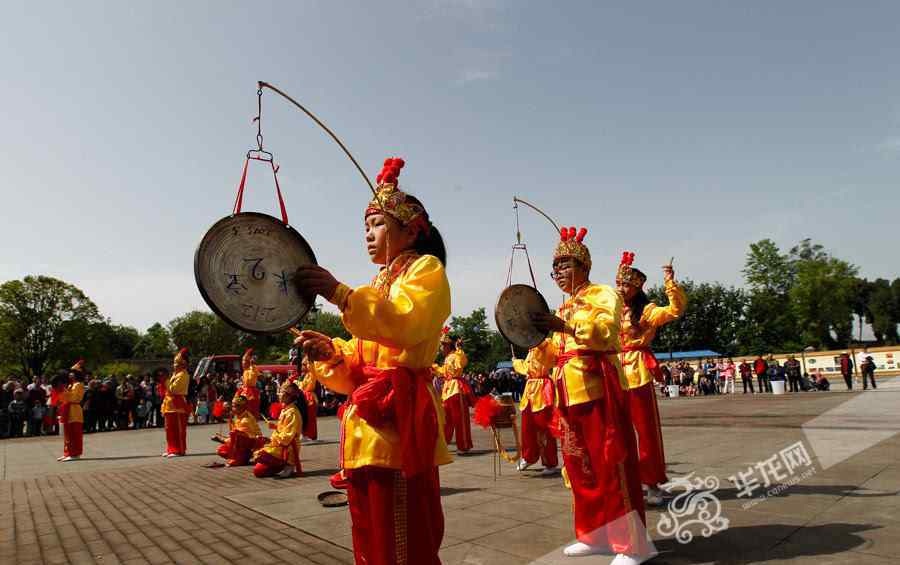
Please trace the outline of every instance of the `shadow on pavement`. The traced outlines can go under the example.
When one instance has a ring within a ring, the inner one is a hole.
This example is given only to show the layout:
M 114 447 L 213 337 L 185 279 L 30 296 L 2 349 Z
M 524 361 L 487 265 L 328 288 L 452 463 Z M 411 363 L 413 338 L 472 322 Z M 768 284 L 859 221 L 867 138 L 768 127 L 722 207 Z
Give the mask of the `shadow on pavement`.
M 660 540 L 654 542 L 660 554 L 652 563 L 675 565 L 691 563 L 743 564 L 764 562 L 772 560 L 786 560 L 803 557 L 827 556 L 849 551 L 868 543 L 859 533 L 881 528 L 881 526 L 865 524 L 834 523 L 800 528 L 796 525 L 774 524 L 730 528 L 709 538 L 695 537 L 688 544 L 682 544 L 672 538 Z

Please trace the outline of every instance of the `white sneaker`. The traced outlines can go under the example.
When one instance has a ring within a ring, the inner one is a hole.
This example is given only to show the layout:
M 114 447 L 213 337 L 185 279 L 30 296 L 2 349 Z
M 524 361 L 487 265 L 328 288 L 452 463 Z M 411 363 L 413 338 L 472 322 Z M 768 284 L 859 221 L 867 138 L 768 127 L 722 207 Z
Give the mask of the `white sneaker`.
M 166 457 L 169 458 L 181 457 L 184 455 L 175 453 L 169 453 L 171 454 L 167 454 Z
M 525 459 L 520 459 L 518 463 L 517 464 L 516 469 L 519 473 L 525 470 L 531 466 Z
M 61 462 L 67 457 L 64 455 L 57 458 L 58 463 L 59 462 Z
M 286 465 L 276 476 L 280 478 L 287 478 L 292 477 L 294 473 L 294 468 L 290 465 Z
M 658 507 L 664 505 L 664 500 L 662 492 L 660 489 L 650 487 L 647 491 L 645 501 L 648 506 L 654 507 Z
M 66 456 L 59 461 L 64 462 L 68 462 L 73 460 L 74 459 L 70 456 Z
M 617 554 L 610 565 L 640 565 L 655 557 L 659 553 L 655 552 L 646 556 L 642 556 L 621 554 Z
M 161 457 L 168 457 L 169 455 L 169 453 L 167 452 L 163 452 L 161 455 Z
M 577 542 L 568 546 L 564 550 L 564 555 L 571 557 L 584 556 L 598 554 L 609 553 L 610 550 L 608 546 L 604 545 L 591 545 L 581 542 Z
M 559 468 L 557 467 L 546 467 L 541 471 L 541 476 L 548 476 L 555 475 L 559 473 Z

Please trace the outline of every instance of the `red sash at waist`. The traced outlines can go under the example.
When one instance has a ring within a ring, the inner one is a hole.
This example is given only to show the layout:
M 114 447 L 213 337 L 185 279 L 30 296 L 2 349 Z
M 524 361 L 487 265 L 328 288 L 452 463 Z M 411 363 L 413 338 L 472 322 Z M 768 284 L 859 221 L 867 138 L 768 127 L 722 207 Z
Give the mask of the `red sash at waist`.
M 357 414 L 373 426 L 378 427 L 392 422 L 398 431 L 400 439 L 401 469 L 405 477 L 412 477 L 434 466 L 434 456 L 438 430 L 438 418 L 432 398 L 426 385 L 431 376 L 430 368 L 412 369 L 403 367 L 382 369 L 371 366 L 363 366 L 362 371 L 367 380 L 353 391 L 348 400 L 350 404 L 355 405 Z
M 624 400 L 624 394 L 615 365 L 609 360 L 608 355 L 615 355 L 619 352 L 612 350 L 604 351 L 592 350 L 574 350 L 558 354 L 556 366 L 560 370 L 572 359 L 578 357 L 592 360 L 586 364 L 585 370 L 599 374 L 604 386 L 603 408 L 602 412 L 604 425 L 603 449 L 605 460 L 614 463 L 621 463 L 625 461 L 627 453 L 627 439 L 624 434 L 631 433 L 630 420 L 627 414 L 627 405 Z M 565 376 L 560 373 L 557 379 L 560 397 L 565 403 Z M 567 407 L 561 404 L 561 412 L 565 417 Z
M 657 381 L 664 382 L 664 377 L 663 375 L 657 359 L 651 348 L 647 346 L 626 346 L 622 348 L 622 352 L 629 352 L 636 351 L 641 352 L 644 363 L 647 368 Z
M 167 392 L 166 397 L 170 399 L 173 407 L 177 410 L 182 410 L 186 413 L 190 413 L 190 407 L 186 400 L 186 397 L 183 395 L 179 395 L 171 394 Z

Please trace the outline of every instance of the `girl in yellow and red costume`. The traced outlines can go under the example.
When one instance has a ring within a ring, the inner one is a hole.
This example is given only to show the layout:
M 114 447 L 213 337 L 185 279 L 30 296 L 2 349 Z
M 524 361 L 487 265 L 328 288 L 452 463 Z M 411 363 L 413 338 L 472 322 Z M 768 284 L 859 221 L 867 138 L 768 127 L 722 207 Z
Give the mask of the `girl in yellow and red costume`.
M 299 475 L 302 471 L 300 459 L 300 437 L 304 419 L 303 415 L 306 399 L 295 382 L 289 382 L 282 386 L 280 397 L 282 406 L 277 423 L 269 423 L 269 428 L 274 430 L 267 444 L 254 453 L 255 465 L 252 473 L 258 478 L 273 476 L 289 477 Z
M 575 529 L 578 541 L 564 549 L 567 557 L 611 552 L 616 554 L 613 565 L 634 565 L 644 562 L 655 554 L 645 530 L 644 506 L 637 466 L 637 451 L 625 394 L 625 382 L 618 356 L 622 306 L 621 296 L 611 287 L 590 282 L 588 278 L 591 266 L 590 252 L 583 242 L 587 229 L 562 228 L 560 242 L 554 255 L 553 276 L 559 287 L 569 296 L 555 314 L 533 315 L 532 320 L 538 329 L 554 333 L 531 352 L 531 363 L 541 370 L 552 370 L 555 384 L 565 475 L 572 489 Z
M 232 402 L 232 412 L 229 421 L 229 435 L 217 450 L 217 454 L 226 460 L 226 466 L 239 466 L 248 465 L 254 451 L 263 447 L 265 440 L 261 433 L 256 419 L 248 408 L 248 400 L 243 396 L 237 395 Z M 214 437 L 213 440 L 223 441 Z
M 446 250 L 421 201 L 398 190 L 397 179 L 404 162 L 400 159 L 388 159 L 378 177 L 377 197 L 369 203 L 365 213 L 365 239 L 372 262 L 383 266 L 371 284 L 351 289 L 320 267 L 302 267 L 295 278 L 299 287 L 325 297 L 340 309 L 344 325 L 353 336 L 348 342 L 305 330 L 295 343 L 301 345 L 320 384 L 349 397 L 341 421 L 340 463 L 348 490 L 355 558 L 358 565 L 439 565 L 438 551 L 443 537 L 444 521 L 441 504 L 438 466 L 452 461 L 443 436 L 443 411 L 431 383 L 431 366 L 437 353 L 443 325 L 450 313 L 450 286 L 444 268 Z
M 188 365 L 188 348 L 181 348 L 174 358 L 173 367 L 173 373 L 166 382 L 165 393 L 161 408 L 164 418 L 167 446 L 166 452 L 162 453 L 162 457 L 178 457 L 186 454 L 186 435 L 188 415 L 191 411 L 186 398 L 190 377 L 187 371 Z
M 259 419 L 260 401 L 260 393 L 257 384 L 259 375 L 259 371 L 256 366 L 252 348 L 248 348 L 242 357 L 242 386 L 236 391 L 235 398 L 239 396 L 244 396 L 247 401 L 247 409 L 255 418 Z
M 64 455 L 56 460 L 66 462 L 80 459 L 83 452 L 83 412 L 81 404 L 85 392 L 84 383 L 84 360 L 80 360 L 71 367 L 69 375 L 69 383 L 59 395 L 60 408 L 59 420 L 63 430 L 64 442 Z
M 648 486 L 647 503 L 654 506 L 662 504 L 663 500 L 659 485 L 668 482 L 660 421 L 654 382 L 664 380 L 660 367 L 651 349 L 651 345 L 659 328 L 683 315 L 687 302 L 686 295 L 674 280 L 674 272 L 671 265 L 663 266 L 665 290 L 669 304 L 664 307 L 651 303 L 642 288 L 647 278 L 645 274 L 632 266 L 635 254 L 625 251 L 622 257 L 616 279 L 617 289 L 625 302 L 621 329 L 622 363 L 628 385 L 628 394 L 631 416 L 638 439 L 640 476 L 641 482 Z
M 521 415 L 521 441 L 522 457 L 517 466 L 517 471 L 523 471 L 540 459 L 544 467 L 542 474 L 550 475 L 558 472 L 557 440 L 552 429 L 555 404 L 555 388 L 549 371 L 538 358 L 541 353 L 537 350 L 531 350 L 525 360 L 512 359 L 513 369 L 516 373 L 527 377 L 519 407 Z
M 455 434 L 457 453 L 465 453 L 473 448 L 469 408 L 475 404 L 475 397 L 469 385 L 463 378 L 463 371 L 468 363 L 467 357 L 461 346 L 461 340 L 457 339 L 449 333 L 449 328 L 445 327 L 442 331 L 442 335 L 440 344 L 445 357 L 443 364 L 433 366 L 432 370 L 443 378 L 441 396 L 446 418 L 444 432 L 445 440 L 448 445 Z

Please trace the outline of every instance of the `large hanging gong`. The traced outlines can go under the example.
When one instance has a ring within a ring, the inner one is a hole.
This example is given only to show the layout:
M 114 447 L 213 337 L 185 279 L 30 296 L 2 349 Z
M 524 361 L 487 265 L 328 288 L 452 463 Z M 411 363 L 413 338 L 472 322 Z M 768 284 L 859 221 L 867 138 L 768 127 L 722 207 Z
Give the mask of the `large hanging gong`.
M 258 334 L 279 333 L 295 326 L 301 321 L 313 304 L 312 299 L 303 296 L 294 283 L 294 273 L 299 266 L 317 264 L 312 248 L 298 232 L 285 223 L 269 215 L 253 212 L 241 212 L 224 218 L 215 223 L 204 236 L 195 253 L 194 266 L 195 279 L 201 294 L 212 310 L 229 324 L 241 330 Z
M 550 313 L 550 309 L 544 297 L 532 286 L 524 284 L 514 284 L 505 288 L 499 297 L 495 310 L 495 322 L 500 333 L 507 341 L 523 349 L 530 349 L 538 345 L 545 340 L 549 333 L 539 331 L 534 325 L 530 318 L 531 314 L 545 314 Z

